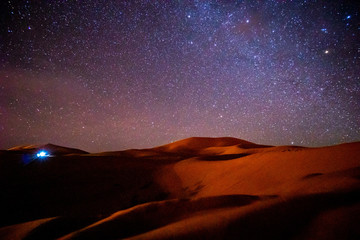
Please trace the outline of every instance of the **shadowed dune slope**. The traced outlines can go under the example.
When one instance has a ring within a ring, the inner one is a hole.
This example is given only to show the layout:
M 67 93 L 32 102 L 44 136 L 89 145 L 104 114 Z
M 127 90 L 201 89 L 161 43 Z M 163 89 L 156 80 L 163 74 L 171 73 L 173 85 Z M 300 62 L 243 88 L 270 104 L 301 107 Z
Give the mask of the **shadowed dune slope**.
M 221 239 L 360 239 L 360 142 L 317 148 L 310 148 L 291 146 L 265 146 L 234 138 L 190 138 L 151 149 L 141 149 L 93 154 L 61 154 L 45 159 L 35 159 L 29 163 L 24 161 L 21 151 L 29 155 L 25 147 L 10 151 L 2 151 L 0 155 L 0 186 L 1 198 L 0 239 Z

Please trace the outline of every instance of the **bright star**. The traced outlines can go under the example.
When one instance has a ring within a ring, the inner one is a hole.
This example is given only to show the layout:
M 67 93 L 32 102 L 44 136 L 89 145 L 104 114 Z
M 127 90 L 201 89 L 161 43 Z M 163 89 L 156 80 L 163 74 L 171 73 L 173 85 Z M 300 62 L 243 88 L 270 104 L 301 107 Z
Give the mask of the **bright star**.
M 345 18 L 348 19 L 352 18 L 351 17 L 351 15 L 349 15 Z
M 324 53 L 327 54 L 329 53 L 329 50 L 325 50 Z

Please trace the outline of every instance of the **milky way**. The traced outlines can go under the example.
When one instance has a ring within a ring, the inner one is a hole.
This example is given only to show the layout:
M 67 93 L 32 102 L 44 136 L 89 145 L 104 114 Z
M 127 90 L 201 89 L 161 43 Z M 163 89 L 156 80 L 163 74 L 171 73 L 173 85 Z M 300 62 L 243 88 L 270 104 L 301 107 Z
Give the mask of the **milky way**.
M 164 1 L 10 1 L 1 2 L 0 109 L 0 148 L 7 148 L 19 144 L 50 143 L 80 148 L 90 151 L 101 151 L 151 147 L 192 136 L 231 136 L 263 144 L 317 146 L 360 141 L 360 5 L 352 1 Z

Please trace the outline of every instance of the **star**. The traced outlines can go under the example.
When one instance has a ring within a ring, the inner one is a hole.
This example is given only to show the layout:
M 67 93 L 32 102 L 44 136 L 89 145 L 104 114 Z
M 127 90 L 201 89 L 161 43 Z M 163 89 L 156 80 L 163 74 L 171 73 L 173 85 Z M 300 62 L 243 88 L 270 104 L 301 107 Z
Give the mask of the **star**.
M 238 1 L 165 1 L 161 4 L 156 1 L 105 1 L 100 7 L 98 1 L 5 1 L 3 10 L 0 76 L 0 110 L 0 136 L 0 150 L 17 145 L 53 142 L 60 145 L 71 146 L 94 152 L 112 150 L 116 151 L 131 148 L 147 148 L 168 143 L 172 140 L 195 136 L 229 136 L 267 145 L 288 145 L 295 143 L 307 146 L 320 146 L 360 140 L 360 108 L 356 107 L 360 101 L 359 10 L 349 1 Z

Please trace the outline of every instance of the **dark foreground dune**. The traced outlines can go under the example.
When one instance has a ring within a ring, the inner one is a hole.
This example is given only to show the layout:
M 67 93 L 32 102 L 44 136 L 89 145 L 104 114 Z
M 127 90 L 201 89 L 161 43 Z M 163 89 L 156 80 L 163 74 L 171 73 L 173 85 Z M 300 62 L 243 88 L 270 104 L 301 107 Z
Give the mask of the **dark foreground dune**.
M 150 149 L 90 154 L 80 150 L 52 145 L 17 147 L 0 152 L 0 239 L 222 239 L 360 239 L 360 142 L 319 148 L 309 148 L 290 146 L 277 147 L 260 145 L 234 138 L 192 138 Z M 47 149 L 53 155 L 45 159 L 33 158 L 38 149 Z

